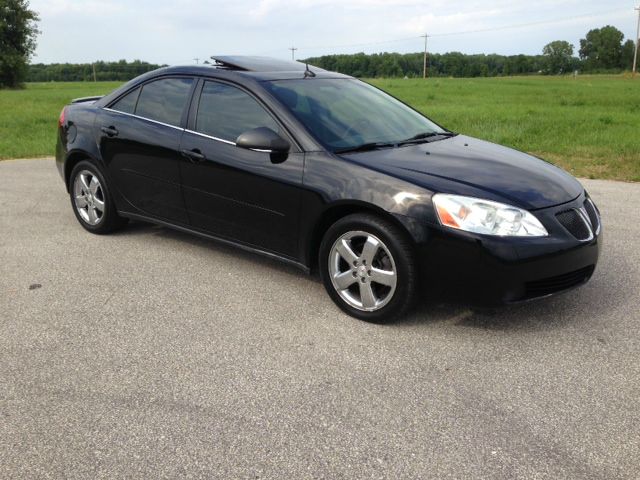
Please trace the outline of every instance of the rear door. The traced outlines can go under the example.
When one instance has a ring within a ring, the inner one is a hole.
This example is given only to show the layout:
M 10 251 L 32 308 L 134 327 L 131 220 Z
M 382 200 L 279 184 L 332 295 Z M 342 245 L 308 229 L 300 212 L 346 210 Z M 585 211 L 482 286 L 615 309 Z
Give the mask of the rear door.
M 102 156 L 115 185 L 128 203 L 130 212 L 187 225 L 188 218 L 181 192 L 179 164 L 181 160 L 179 146 L 187 116 L 186 112 L 195 80 L 189 77 L 176 77 L 153 80 L 129 92 L 101 112 L 96 120 L 96 126 L 99 130 L 99 143 Z
M 253 94 L 237 85 L 219 81 L 203 80 L 193 99 L 188 127 L 183 136 L 181 147 L 182 152 L 195 152 L 202 157 L 198 160 L 184 158 L 181 165 L 184 197 L 192 225 L 205 231 L 293 258 L 297 255 L 297 229 L 304 156 L 292 138 L 271 113 Z M 270 153 L 236 147 L 235 140 L 242 133 L 258 127 L 269 127 L 291 143 L 291 150 L 285 159 L 272 157 Z

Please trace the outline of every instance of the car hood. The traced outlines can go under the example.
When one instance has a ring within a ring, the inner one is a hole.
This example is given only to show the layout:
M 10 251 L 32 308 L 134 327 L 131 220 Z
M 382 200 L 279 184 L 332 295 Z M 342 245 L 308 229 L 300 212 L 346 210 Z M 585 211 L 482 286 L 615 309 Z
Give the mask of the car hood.
M 571 201 L 583 193 L 583 188 L 577 180 L 561 169 L 533 156 L 502 146 L 463 135 L 428 143 L 343 155 L 343 157 L 367 167 L 393 175 L 432 191 L 474 196 L 509 203 L 531 210 L 549 207 Z

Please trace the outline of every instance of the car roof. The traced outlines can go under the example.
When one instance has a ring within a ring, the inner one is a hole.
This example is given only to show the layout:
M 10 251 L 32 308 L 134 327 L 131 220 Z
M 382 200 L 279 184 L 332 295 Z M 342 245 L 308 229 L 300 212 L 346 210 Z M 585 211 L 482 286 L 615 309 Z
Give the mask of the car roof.
M 252 78 L 257 81 L 266 80 L 305 78 L 305 71 L 309 70 L 316 76 L 323 78 L 351 78 L 345 75 L 335 72 L 331 72 L 303 62 L 278 59 L 260 56 L 223 56 L 215 55 L 211 57 L 214 63 L 208 64 L 174 66 L 162 68 L 162 74 L 185 74 L 222 77 L 227 72 L 232 76 L 238 75 Z
M 265 81 L 302 79 L 307 78 L 353 78 L 336 72 L 327 71 L 311 65 L 307 68 L 314 74 L 310 77 L 305 74 L 307 67 L 307 63 L 255 56 L 215 56 L 211 58 L 215 63 L 208 64 L 173 66 L 164 67 L 148 72 L 133 79 L 96 102 L 99 107 L 105 106 L 125 92 L 144 82 L 156 78 L 169 75 L 189 75 L 234 80 L 242 83 L 248 81 L 260 82 Z

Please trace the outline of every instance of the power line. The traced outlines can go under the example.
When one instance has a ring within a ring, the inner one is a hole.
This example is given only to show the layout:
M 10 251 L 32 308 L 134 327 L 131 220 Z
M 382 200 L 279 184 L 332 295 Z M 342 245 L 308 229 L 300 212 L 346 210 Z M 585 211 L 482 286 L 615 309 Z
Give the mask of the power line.
M 615 9 L 617 10 L 612 10 L 597 12 L 575 16 L 561 18 L 553 20 L 548 20 L 509 25 L 500 27 L 471 30 L 455 32 L 450 32 L 430 35 L 433 36 L 450 36 L 467 34 L 478 33 L 482 33 L 517 28 L 522 28 L 532 26 L 536 26 L 559 23 L 562 22 L 582 18 L 586 18 L 594 16 L 622 12 L 627 10 L 625 9 Z
M 372 42 L 363 43 L 355 44 L 335 45 L 331 46 L 307 46 L 299 47 L 303 50 L 327 49 L 344 48 L 366 46 L 378 45 L 382 44 L 395 43 L 417 39 L 415 35 L 410 37 L 400 38 L 399 39 L 387 40 Z

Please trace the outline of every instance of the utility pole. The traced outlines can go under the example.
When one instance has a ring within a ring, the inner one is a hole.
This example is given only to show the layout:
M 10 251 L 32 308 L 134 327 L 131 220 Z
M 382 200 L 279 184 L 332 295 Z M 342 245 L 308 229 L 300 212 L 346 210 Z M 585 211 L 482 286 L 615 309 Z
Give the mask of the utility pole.
M 635 48 L 633 66 L 632 72 L 634 77 L 636 74 L 637 58 L 640 39 L 640 6 L 639 6 L 634 9 L 638 11 L 637 33 L 636 36 Z
M 423 78 L 427 79 L 427 44 L 428 36 L 426 32 L 425 34 L 420 36 L 420 37 L 425 39 L 424 53 L 423 66 Z
M 292 60 L 296 60 L 294 58 L 294 53 L 298 48 L 295 47 L 291 47 L 287 49 L 291 50 L 291 54 Z
M 93 75 L 94 82 L 97 82 L 97 78 L 96 74 L 95 63 L 92 63 L 92 67 Z
M 193 59 L 196 63 L 197 64 L 199 64 L 199 57 L 197 57 Z

